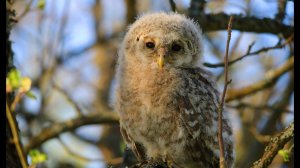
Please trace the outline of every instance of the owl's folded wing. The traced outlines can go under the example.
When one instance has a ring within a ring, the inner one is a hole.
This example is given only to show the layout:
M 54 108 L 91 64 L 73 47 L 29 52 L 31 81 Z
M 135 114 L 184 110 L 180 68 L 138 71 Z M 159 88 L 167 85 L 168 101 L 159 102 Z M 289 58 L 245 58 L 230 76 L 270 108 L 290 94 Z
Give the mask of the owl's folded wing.
M 183 90 L 179 91 L 178 96 L 179 117 L 181 125 L 188 134 L 188 142 L 187 146 L 189 153 L 188 153 L 194 161 L 198 162 L 200 166 L 211 167 L 219 167 L 219 157 L 218 153 L 219 149 L 217 136 L 218 134 L 218 122 L 217 124 L 218 116 L 217 108 L 219 100 L 218 97 L 218 93 L 213 84 L 203 76 L 197 70 L 193 69 L 186 69 L 186 78 L 183 79 L 185 85 Z

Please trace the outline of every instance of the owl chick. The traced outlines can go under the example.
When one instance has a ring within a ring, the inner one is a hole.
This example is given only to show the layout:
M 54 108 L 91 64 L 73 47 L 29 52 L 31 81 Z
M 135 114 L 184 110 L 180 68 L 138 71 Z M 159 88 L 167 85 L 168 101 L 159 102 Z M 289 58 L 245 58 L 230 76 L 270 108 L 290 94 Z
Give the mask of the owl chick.
M 137 19 L 137 21 L 130 26 L 119 51 L 117 74 L 118 85 L 116 95 L 116 109 L 119 113 L 120 119 L 121 132 L 127 145 L 132 148 L 137 157 L 140 161 L 149 160 L 157 160 L 161 159 L 166 162 L 171 163 L 173 167 L 219 167 L 219 156 L 220 154 L 218 142 L 218 113 L 217 109 L 219 102 L 219 95 L 214 83 L 207 72 L 195 65 L 203 52 L 203 48 L 201 32 L 198 25 L 191 20 L 180 14 L 172 13 L 153 13 L 151 14 L 145 14 Z M 228 167 L 232 167 L 233 163 L 233 146 L 232 133 L 227 116 L 224 113 L 223 120 L 223 133 L 225 153 L 225 159 Z

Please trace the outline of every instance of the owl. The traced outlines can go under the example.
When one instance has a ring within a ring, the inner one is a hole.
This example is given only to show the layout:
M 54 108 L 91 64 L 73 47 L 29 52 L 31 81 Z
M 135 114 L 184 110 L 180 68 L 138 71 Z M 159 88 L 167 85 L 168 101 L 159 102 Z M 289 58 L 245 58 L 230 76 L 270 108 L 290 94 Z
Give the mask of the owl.
M 219 160 L 220 152 L 218 142 L 218 114 L 219 94 L 213 81 L 210 74 L 201 68 L 197 67 L 198 59 L 203 55 L 203 49 L 202 34 L 199 26 L 190 19 L 181 14 L 173 13 L 165 13 L 151 13 L 140 16 L 129 28 L 121 45 L 118 56 L 118 61 L 116 77 L 117 81 L 116 102 L 115 107 L 119 114 L 121 132 L 125 142 L 134 152 L 139 161 L 154 161 L 161 160 L 169 164 L 170 167 L 206 168 L 215 167 L 219 167 Z M 225 156 L 227 167 L 232 167 L 234 158 L 233 149 L 232 131 L 226 112 L 223 116 L 223 133 Z

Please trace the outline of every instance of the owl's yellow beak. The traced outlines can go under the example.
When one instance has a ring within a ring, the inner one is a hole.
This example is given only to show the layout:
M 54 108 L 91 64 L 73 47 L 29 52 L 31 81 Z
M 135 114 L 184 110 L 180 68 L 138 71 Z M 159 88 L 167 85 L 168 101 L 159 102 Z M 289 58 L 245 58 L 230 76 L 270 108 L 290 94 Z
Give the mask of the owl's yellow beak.
M 160 55 L 157 61 L 159 68 L 162 69 L 164 65 L 164 55 Z
M 158 57 L 159 55 L 157 62 L 160 69 L 162 69 L 164 66 L 165 59 L 164 61 L 165 58 L 164 58 L 166 54 L 166 49 L 162 47 L 162 49 L 161 47 L 158 51 Z

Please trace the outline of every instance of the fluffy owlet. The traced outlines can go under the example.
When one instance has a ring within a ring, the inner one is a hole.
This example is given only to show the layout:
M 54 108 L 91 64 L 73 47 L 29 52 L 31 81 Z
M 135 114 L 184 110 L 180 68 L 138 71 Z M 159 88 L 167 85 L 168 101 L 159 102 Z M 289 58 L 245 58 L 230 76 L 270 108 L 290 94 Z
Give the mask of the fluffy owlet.
M 217 109 L 219 102 L 219 95 L 214 83 L 206 72 L 195 65 L 203 52 L 202 36 L 198 25 L 191 20 L 182 15 L 174 13 L 154 13 L 152 14 L 146 14 L 138 18 L 136 22 L 131 25 L 124 39 L 119 53 L 117 75 L 118 80 L 116 109 L 119 113 L 121 130 L 124 139 L 127 145 L 132 148 L 137 157 L 140 161 L 147 160 L 156 160 L 161 159 L 166 162 L 171 163 L 173 167 L 193 167 L 202 168 L 219 167 L 219 156 L 220 154 L 218 142 L 218 113 Z M 228 167 L 232 167 L 233 163 L 233 154 L 232 133 L 227 116 L 224 113 L 223 120 L 223 133 L 225 153 L 225 159 Z

